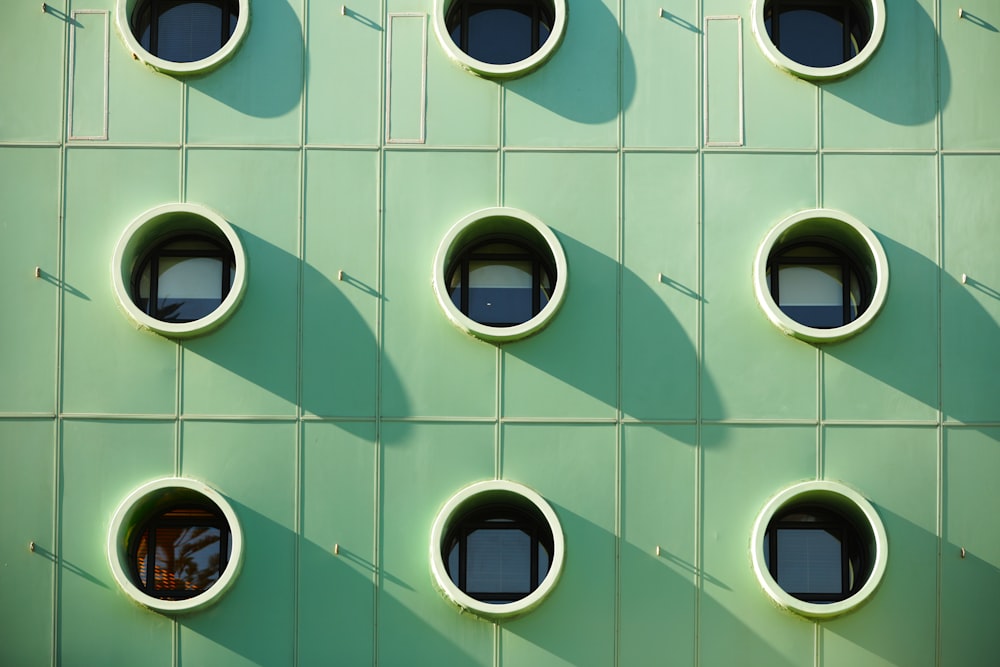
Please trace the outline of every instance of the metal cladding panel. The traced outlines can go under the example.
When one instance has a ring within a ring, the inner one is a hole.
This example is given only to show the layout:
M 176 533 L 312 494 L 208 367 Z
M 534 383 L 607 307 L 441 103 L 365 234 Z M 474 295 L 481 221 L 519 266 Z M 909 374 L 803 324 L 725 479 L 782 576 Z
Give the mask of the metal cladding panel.
M 431 526 L 437 514 L 450 497 L 472 482 L 493 478 L 495 470 L 495 427 L 490 424 L 456 424 L 402 421 L 385 423 L 382 430 L 382 459 L 379 478 L 380 489 L 378 598 L 379 622 L 377 629 L 379 662 L 386 664 L 432 663 L 436 664 L 493 665 L 494 625 L 472 615 L 462 613 L 435 589 L 428 560 Z
M 858 490 L 874 504 L 890 538 L 888 567 L 878 592 L 856 612 L 835 619 L 823 626 L 822 648 L 824 661 L 829 664 L 906 665 L 935 665 L 935 610 L 937 563 L 937 497 L 924 491 L 935 487 L 938 475 L 938 436 L 936 428 L 880 426 L 831 426 L 823 430 L 823 478 L 845 481 Z M 908 642 L 890 641 L 900 633 L 911 634 Z
M 1000 637 L 994 631 L 988 614 L 982 612 L 992 604 L 995 592 L 1000 589 L 1000 537 L 994 530 L 983 530 L 983 526 L 991 524 L 1000 511 L 1000 495 L 983 491 L 993 487 L 1000 459 L 1000 428 L 970 428 L 955 427 L 944 430 L 944 480 L 941 591 L 941 664 L 988 665 L 1000 651 Z
M 59 431 L 61 463 L 58 515 L 58 559 L 60 566 L 56 601 L 59 642 L 54 648 L 62 664 L 83 667 L 96 664 L 125 665 L 133 663 L 136 655 L 145 655 L 156 667 L 166 667 L 172 663 L 172 624 L 168 618 L 140 607 L 119 588 L 110 570 L 106 548 L 111 517 L 120 504 L 134 489 L 151 480 L 171 476 L 175 470 L 175 452 L 176 424 L 166 421 L 98 420 L 63 420 Z
M 0 178 L 0 197 L 5 209 L 0 216 L 0 233 L 4 237 L 0 249 L 0 283 L 11 287 L 3 296 L 3 309 L 7 314 L 0 329 L 4 345 L 18 353 L 0 356 L 0 412 L 23 412 L 54 413 L 55 344 L 57 340 L 58 296 L 59 288 L 57 246 L 51 241 L 58 229 L 58 196 L 51 186 L 59 171 L 59 153 L 57 149 L 1 148 L 0 153 L 0 173 L 18 173 L 18 178 Z
M 177 347 L 166 339 L 136 329 L 115 301 L 111 281 L 112 256 L 116 243 L 133 220 L 154 205 L 178 199 L 178 154 L 171 150 L 128 148 L 106 150 L 91 146 L 66 149 L 66 213 L 64 225 L 65 249 L 62 270 L 62 410 L 71 413 L 122 414 L 174 414 L 176 407 Z
M 472 211 L 495 205 L 497 181 L 496 156 L 488 153 L 401 151 L 386 155 L 384 176 L 386 192 L 383 244 L 383 268 L 382 411 L 387 416 L 442 416 L 483 417 L 495 414 L 497 375 L 497 348 L 464 333 L 450 323 L 436 301 L 432 286 L 433 260 L 439 244 L 451 226 Z
M 624 161 L 622 221 L 621 330 L 621 408 L 626 415 L 639 419 L 695 419 L 698 403 L 697 370 L 697 351 L 698 307 L 702 300 L 699 290 L 699 198 L 697 194 L 698 168 L 697 156 L 687 154 L 641 154 L 629 154 Z M 703 377 L 701 391 L 703 397 L 712 394 Z
M 0 142 L 59 141 L 62 130 L 62 87 L 58 85 L 37 85 L 40 80 L 57 83 L 62 81 L 65 61 L 65 39 L 64 6 L 59 6 L 56 12 L 41 14 L 39 3 L 18 3 L 8 7 L 4 17 L 3 38 L 0 42 L 0 58 L 5 64 L 0 70 L 0 88 L 5 99 L 4 112 L 0 114 Z
M 379 221 L 376 205 L 379 188 L 379 167 L 376 153 L 369 152 L 313 151 L 307 154 L 305 186 L 305 216 L 302 273 L 302 409 L 309 414 L 324 416 L 374 417 L 376 411 L 378 379 L 379 245 Z M 391 378 L 391 369 L 383 367 L 383 378 Z
M 697 493 L 697 434 L 694 425 L 629 424 L 622 429 L 621 480 L 621 519 L 619 553 L 621 572 L 618 591 L 620 608 L 619 654 L 621 664 L 642 664 L 650 655 L 673 656 L 678 664 L 694 664 L 697 586 L 699 573 L 696 536 L 698 528 L 692 518 L 699 499 Z
M 295 453 L 298 440 L 296 425 L 289 422 L 190 421 L 183 424 L 180 445 L 180 475 L 206 481 L 229 501 L 236 513 L 246 540 L 245 556 L 238 579 L 224 597 L 206 610 L 179 617 L 179 662 L 233 666 L 239 665 L 288 664 L 294 654 L 296 591 L 297 496 L 296 491 L 297 470 Z
M 0 485 L 5 497 L 19 497 L 19 503 L 7 502 L 0 504 L 0 522 L 7 536 L 0 545 L 0 625 L 0 639 L 4 647 L 0 654 L 7 663 L 31 667 L 52 664 L 52 639 L 53 627 L 55 555 L 57 551 L 53 529 L 55 514 L 53 490 L 55 482 L 55 425 L 52 419 L 40 420 L 0 420 L 0 459 L 6 462 L 17 461 L 17 465 L 0 465 Z
M 300 665 L 372 664 L 375 642 L 374 612 L 377 569 L 374 548 L 376 536 L 376 482 L 375 469 L 377 452 L 374 423 L 307 423 L 302 424 L 303 444 L 301 466 L 302 491 L 298 567 L 298 599 L 297 656 Z
M 937 345 L 936 317 L 940 306 L 936 286 L 939 270 L 935 260 L 937 249 L 935 210 L 935 160 L 930 156 L 878 155 L 860 164 L 844 156 L 827 156 L 824 160 L 824 205 L 852 211 L 877 234 L 886 251 L 890 269 L 890 296 L 875 325 L 849 344 L 829 346 L 824 365 L 825 416 L 830 419 L 875 419 L 891 417 L 918 420 L 934 420 L 938 408 Z
M 995 184 L 1000 176 L 1000 162 L 990 155 L 947 156 L 943 161 L 944 205 L 943 240 L 944 246 L 943 271 L 941 275 L 942 326 L 942 409 L 948 419 L 963 422 L 994 422 L 997 412 L 997 398 L 1000 394 L 1000 347 L 997 343 L 1000 331 L 1000 266 L 993 251 L 1000 243 L 1000 227 L 996 223 L 995 210 L 1000 202 Z
M 615 176 L 615 161 L 612 155 L 596 154 L 531 153 L 511 156 L 507 159 L 505 203 L 530 211 L 551 228 L 566 251 L 569 277 L 566 302 L 547 329 L 515 346 L 504 347 L 503 414 L 513 417 L 613 417 L 617 397 L 616 363 L 613 353 L 617 346 L 616 303 L 618 242 L 614 222 L 617 215 L 614 192 L 601 186 Z
M 770 228 L 786 215 L 813 205 L 815 194 L 815 157 L 803 155 L 722 154 L 705 155 L 702 258 L 704 287 L 702 361 L 708 383 L 703 383 L 702 416 L 709 419 L 731 418 L 748 419 L 795 419 L 816 418 L 817 348 L 781 334 L 769 323 L 752 295 L 751 274 L 755 252 Z
M 788 666 L 809 664 L 814 654 L 814 625 L 778 608 L 762 592 L 753 572 L 749 550 L 752 527 L 757 515 L 770 497 L 794 481 L 813 478 L 816 473 L 816 431 L 814 427 L 794 425 L 761 424 L 757 425 L 707 425 L 702 427 L 700 445 L 702 460 L 699 478 L 701 511 L 698 526 L 700 533 L 700 590 L 697 640 L 699 661 L 705 665 L 743 664 Z
M 295 152 L 191 150 L 188 161 L 189 197 L 194 201 L 209 202 L 236 227 L 248 255 L 248 293 L 231 319 L 214 334 L 192 340 L 184 346 L 183 411 L 195 414 L 294 415 L 297 398 L 297 376 L 296 365 L 299 262 L 298 238 L 300 156 Z

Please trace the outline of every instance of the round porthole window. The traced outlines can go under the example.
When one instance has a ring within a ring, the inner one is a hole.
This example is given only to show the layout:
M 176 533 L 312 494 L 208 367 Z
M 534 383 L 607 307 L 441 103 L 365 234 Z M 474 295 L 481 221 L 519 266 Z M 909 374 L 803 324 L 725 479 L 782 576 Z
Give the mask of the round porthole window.
M 136 58 L 157 70 L 172 74 L 187 74 L 209 71 L 231 57 L 246 35 L 249 23 L 249 0 L 117 0 L 116 21 L 122 38 Z
M 463 489 L 450 499 L 438 514 L 432 529 L 430 549 L 431 568 L 436 584 L 448 599 L 459 606 L 487 618 L 506 618 L 524 613 L 535 607 L 551 592 L 561 573 L 564 557 L 564 542 L 561 527 L 555 512 L 541 496 L 525 486 L 509 481 L 495 480 L 475 483 Z
M 523 75 L 536 68 L 549 58 L 562 40 L 566 22 L 566 0 L 436 0 L 434 21 L 438 38 L 448 55 L 467 69 L 481 76 L 501 78 L 510 78 Z
M 112 263 L 113 285 L 118 302 L 132 320 L 141 327 L 170 337 L 186 337 L 205 333 L 220 325 L 234 310 L 242 297 L 247 280 L 246 257 L 236 232 L 220 215 L 202 206 L 191 204 L 171 204 L 157 207 L 144 213 L 126 229 L 116 247 Z
M 433 284 L 437 298 L 449 319 L 464 331 L 487 341 L 502 342 L 520 339 L 538 331 L 548 323 L 560 307 L 565 297 L 567 278 L 566 259 L 559 241 L 549 228 L 526 212 L 511 208 L 491 208 L 472 213 L 453 226 L 440 245 L 435 259 Z
M 753 529 L 751 553 L 754 570 L 763 590 L 780 606 L 803 615 L 818 618 L 832 617 L 855 609 L 872 595 L 883 577 L 888 557 L 887 535 L 880 518 L 872 505 L 856 491 L 838 483 L 826 481 L 798 483 L 781 492 L 769 501 L 758 516 Z
M 754 0 L 752 8 L 752 28 L 757 41 L 764 54 L 777 66 L 802 78 L 816 80 L 840 78 L 855 71 L 869 60 L 881 42 L 886 24 L 884 0 Z
M 233 582 L 241 566 L 243 551 L 242 531 L 235 513 L 227 501 L 217 492 L 202 483 L 183 478 L 164 478 L 147 483 L 135 490 L 123 501 L 114 514 L 108 537 L 107 552 L 110 566 L 116 582 L 132 599 L 149 608 L 164 612 L 186 612 L 202 608 L 216 601 Z
M 858 220 L 842 212 L 826 209 L 814 209 L 797 213 L 785 219 L 770 231 L 758 250 L 754 267 L 754 285 L 758 302 L 770 320 L 787 334 L 811 342 L 833 342 L 853 335 L 868 326 L 884 305 L 888 289 L 888 262 L 884 251 L 876 236 Z

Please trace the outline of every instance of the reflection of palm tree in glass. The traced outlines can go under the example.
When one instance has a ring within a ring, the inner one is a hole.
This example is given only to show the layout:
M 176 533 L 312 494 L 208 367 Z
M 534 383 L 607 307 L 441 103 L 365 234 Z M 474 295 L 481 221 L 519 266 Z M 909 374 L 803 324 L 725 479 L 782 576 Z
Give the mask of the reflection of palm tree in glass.
M 155 518 L 143 532 L 136 547 L 136 562 L 139 581 L 147 592 L 161 599 L 173 599 L 189 597 L 201 593 L 217 581 L 228 560 L 228 531 L 224 530 L 215 514 L 200 508 L 184 508 L 166 511 Z M 153 566 L 153 581 L 148 580 L 147 561 L 150 541 L 154 546 L 155 560 Z

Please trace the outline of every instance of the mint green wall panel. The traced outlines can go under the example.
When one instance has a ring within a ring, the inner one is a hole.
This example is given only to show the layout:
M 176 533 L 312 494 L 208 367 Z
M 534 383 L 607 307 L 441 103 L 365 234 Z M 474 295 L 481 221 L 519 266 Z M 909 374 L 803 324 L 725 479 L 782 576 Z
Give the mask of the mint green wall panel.
M 426 14 L 412 14 L 398 15 L 390 14 L 386 20 L 388 26 L 386 68 L 386 116 L 385 139 L 387 143 L 423 143 L 425 136 L 426 85 L 428 24 Z
M 182 111 L 186 94 L 184 80 L 156 72 L 132 58 L 114 24 L 114 2 L 106 2 L 112 13 L 112 22 L 109 55 L 109 118 L 108 123 L 109 139 L 114 142 L 166 143 L 177 145 L 183 137 L 181 125 Z
M 431 528 L 436 515 L 449 498 L 470 483 L 494 478 L 494 424 L 387 422 L 382 425 L 381 438 L 379 554 L 378 615 L 378 664 L 390 666 L 419 664 L 466 665 L 493 665 L 494 625 L 475 616 L 462 612 L 434 588 L 428 557 Z
M 194 143 L 223 144 L 299 144 L 301 136 L 301 102 L 304 84 L 304 46 L 301 20 L 302 0 L 271 0 L 266 2 L 252 2 L 250 28 L 243 42 L 231 60 L 205 76 L 188 78 L 187 141 Z
M 752 266 L 757 248 L 769 230 L 789 214 L 815 206 L 815 156 L 796 155 L 704 154 L 703 272 L 704 276 L 704 371 L 702 406 L 703 418 L 814 418 L 816 414 L 816 348 L 785 335 L 769 322 L 755 300 L 752 282 Z
M 202 480 L 228 499 L 238 517 L 245 537 L 244 561 L 238 579 L 218 602 L 206 610 L 178 617 L 179 631 L 179 663 L 223 667 L 242 665 L 288 665 L 294 653 L 295 618 L 296 464 L 297 427 L 294 423 L 242 422 L 201 422 L 185 421 L 181 433 L 181 472 L 184 476 Z
M 938 436 L 935 428 L 866 426 L 827 426 L 824 431 L 824 478 L 846 483 L 860 492 L 875 506 L 888 534 L 889 559 L 882 584 L 865 605 L 851 613 L 823 623 L 822 649 L 824 665 L 901 665 L 914 666 L 955 663 L 935 663 L 935 637 L 937 594 L 937 541 Z
M 499 134 L 500 101 L 503 87 L 498 82 L 475 76 L 447 57 L 432 27 L 433 16 L 429 14 L 427 56 L 427 100 L 426 119 L 428 144 L 434 146 L 499 146 Z M 402 12 L 404 4 L 414 10 L 413 3 L 399 3 Z M 417 7 L 422 10 L 431 7 L 428 3 Z
M 59 600 L 58 631 L 60 664 L 70 667 L 92 667 L 96 665 L 129 665 L 140 654 L 149 665 L 166 667 L 172 664 L 172 622 L 165 616 L 140 607 L 119 588 L 111 573 L 106 552 L 107 536 L 113 513 L 128 494 L 143 483 L 174 474 L 175 426 L 171 422 L 103 420 L 63 421 L 61 435 L 60 507 Z
M 489 153 L 406 151 L 387 152 L 385 156 L 385 211 L 383 245 L 384 289 L 384 317 L 382 409 L 384 416 L 493 416 L 496 411 L 496 378 L 497 348 L 463 333 L 449 322 L 436 300 L 431 283 L 433 260 L 439 244 L 451 226 L 473 211 L 497 205 L 497 154 Z M 482 388 L 470 392 L 469 386 Z
M 621 67 L 622 81 L 621 102 L 625 146 L 694 146 L 699 141 L 697 136 L 699 103 L 698 70 L 701 47 L 699 19 L 695 0 L 669 3 L 661 17 L 652 6 L 642 3 L 624 3 L 621 42 Z
M 29 2 L 11 2 L 5 7 L 3 39 L 0 39 L 0 60 L 5 64 L 0 70 L 0 88 L 6 101 L 0 117 L 0 141 L 59 141 L 62 137 L 62 121 L 64 82 L 64 48 L 66 31 L 65 14 L 67 2 L 58 0 L 49 4 L 53 10 L 44 13 L 40 11 L 41 3 Z
M 616 3 L 603 0 L 590 0 L 584 5 L 568 4 L 568 19 L 564 39 L 549 61 L 531 74 L 505 84 L 505 103 L 504 144 L 512 146 L 614 146 L 618 144 L 619 77 L 618 50 L 621 38 Z
M 942 395 L 943 409 L 948 419 L 972 422 L 996 422 L 1000 413 L 997 398 L 1000 394 L 1000 293 L 1000 265 L 997 261 L 996 247 L 1000 247 L 1000 229 L 997 225 L 996 211 L 1000 201 L 997 185 L 1000 174 L 1000 162 L 993 156 L 945 156 L 943 164 L 944 203 L 943 231 L 944 269 L 942 276 Z M 966 274 L 966 283 L 962 284 L 962 274 Z
M 299 547 L 297 644 L 299 665 L 372 664 L 375 632 L 374 611 L 376 564 L 374 554 L 376 516 L 375 509 L 375 423 L 306 423 L 302 426 L 303 450 L 302 461 L 301 536 Z
M 176 345 L 163 337 L 138 331 L 116 303 L 111 282 L 111 262 L 115 246 L 125 228 L 139 215 L 156 205 L 179 201 L 179 152 L 165 149 L 97 148 L 69 148 L 66 153 L 66 194 L 63 339 L 63 411 L 73 413 L 173 414 L 176 408 Z
M 695 549 L 696 545 L 696 428 L 692 426 L 658 426 L 629 423 L 622 428 L 621 504 L 619 665 L 645 665 L 653 656 L 670 657 L 670 664 L 695 665 L 696 580 L 698 571 Z
M 824 148 L 853 148 L 932 149 L 936 146 L 937 82 L 935 74 L 936 43 L 937 33 L 933 18 L 934 0 L 910 0 L 906 2 L 886 2 L 887 23 L 882 44 L 863 69 L 840 81 L 823 85 L 822 135 Z
M 567 257 L 569 279 L 565 303 L 547 327 L 533 337 L 504 347 L 503 407 L 506 417 L 614 417 L 618 399 L 617 348 L 618 213 L 617 190 L 605 186 L 616 181 L 618 165 L 616 155 L 599 153 L 517 153 L 506 156 L 504 204 L 521 208 L 536 216 L 557 234 Z M 580 363 L 586 349 L 586 363 Z
M 503 427 L 502 478 L 526 485 L 546 499 L 558 516 L 564 533 L 566 554 L 562 576 L 550 595 L 530 613 L 502 624 L 500 661 L 502 665 L 544 667 L 552 665 L 578 666 L 614 664 L 616 500 L 616 431 L 613 425 L 508 424 Z
M 688 154 L 640 154 L 626 154 L 624 159 L 623 252 L 621 311 L 621 340 L 622 410 L 631 417 L 657 419 L 694 419 L 697 396 L 698 253 L 699 241 L 698 210 L 698 156 Z
M 967 665 L 971 667 L 990 667 L 1000 653 L 1000 633 L 996 632 L 993 614 L 984 611 L 992 608 L 1000 585 L 1000 536 L 993 527 L 1000 512 L 1000 496 L 994 492 L 996 471 L 1000 468 L 1000 428 L 949 428 L 944 430 L 944 479 L 940 630 L 941 665 Z
M 999 91 L 992 84 L 995 80 L 994 64 L 1000 60 L 1000 42 L 996 34 L 1000 27 L 1000 5 L 987 2 L 966 2 L 962 0 L 940 0 L 941 13 L 939 53 L 940 65 L 940 97 L 943 147 L 950 149 L 1000 149 L 1000 137 L 995 128 L 996 109 L 1000 102 Z M 959 8 L 965 11 L 965 18 L 959 18 Z
M 53 583 L 55 571 L 54 480 L 55 426 L 52 420 L 25 421 L 0 420 L 0 522 L 5 536 L 0 545 L 0 664 L 30 667 L 52 664 L 53 630 Z M 28 549 L 31 542 L 35 544 L 34 552 Z
M 938 324 L 936 188 L 936 162 L 932 156 L 870 155 L 863 160 L 845 155 L 824 156 L 824 204 L 855 216 L 875 232 L 885 249 L 889 266 L 889 294 L 881 314 L 865 331 L 841 344 L 824 346 L 824 413 L 827 418 L 840 419 L 935 419 L 938 401 Z
M 779 69 L 766 58 L 753 36 L 749 0 L 705 0 L 705 16 L 737 15 L 742 16 L 745 111 L 745 143 L 750 148 L 814 149 L 817 145 L 817 113 L 818 97 L 817 86 Z
M 744 105 L 742 85 L 743 81 L 742 20 L 738 16 L 708 17 L 704 22 L 704 118 L 704 140 L 706 144 L 726 144 L 739 145 L 743 143 Z
M 303 273 L 302 408 L 313 415 L 371 416 L 375 413 L 378 354 L 377 323 L 379 287 L 378 153 L 363 151 L 342 152 L 309 150 L 306 157 L 305 243 Z M 391 379 L 391 368 L 386 368 L 384 376 Z
M 376 144 L 379 139 L 380 118 L 381 44 L 383 29 L 379 4 L 348 5 L 347 14 L 341 15 L 341 4 L 333 2 L 314 2 L 308 4 L 307 36 L 309 47 L 306 53 L 305 71 L 307 114 L 306 141 L 311 144 Z
M 0 172 L 18 176 L 0 179 L 0 238 L 0 283 L 9 287 L 3 297 L 3 307 L 7 315 L 0 320 L 0 339 L 3 343 L 0 359 L 0 412 L 53 412 L 58 300 L 58 246 L 56 242 L 59 218 L 58 197 L 52 186 L 58 179 L 60 157 L 58 149 L 2 148 L 0 152 Z M 33 277 L 36 265 L 41 269 L 41 278 Z
M 108 11 L 101 10 L 73 11 L 70 36 L 69 98 L 68 105 L 68 138 L 97 139 L 106 139 L 108 115 L 108 69 L 111 16 Z
M 700 522 L 702 559 L 700 573 L 699 664 L 704 666 L 753 665 L 792 667 L 813 664 L 814 648 L 814 624 L 776 607 L 757 582 L 750 560 L 749 546 L 754 520 L 769 498 L 791 484 L 816 477 L 816 431 L 815 427 L 769 425 L 749 426 L 705 425 L 701 431 L 702 462 L 700 497 L 703 509 Z
M 298 253 L 300 206 L 300 153 L 292 151 L 214 150 L 189 150 L 187 169 L 187 200 L 201 203 L 217 211 L 236 228 L 248 256 L 248 281 L 245 297 L 231 319 L 210 334 L 184 343 L 183 368 L 183 411 L 195 414 L 288 415 L 295 413 L 297 382 L 296 360 L 298 321 L 299 264 Z

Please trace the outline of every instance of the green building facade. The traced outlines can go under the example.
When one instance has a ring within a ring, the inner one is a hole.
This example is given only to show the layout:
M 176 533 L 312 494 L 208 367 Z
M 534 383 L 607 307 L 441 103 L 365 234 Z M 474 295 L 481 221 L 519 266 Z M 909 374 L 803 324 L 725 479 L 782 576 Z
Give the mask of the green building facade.
M 471 68 L 441 29 L 448 6 L 426 0 L 244 0 L 232 49 L 198 71 L 167 71 L 118 27 L 134 0 L 8 1 L 0 43 L 0 653 L 4 666 L 487 665 L 529 667 L 609 665 L 986 667 L 997 664 L 1000 640 L 991 608 L 1000 595 L 1000 250 L 999 3 L 987 0 L 864 0 L 885 31 L 856 71 L 790 72 L 767 46 L 760 5 L 751 0 L 571 1 L 556 5 L 549 51 L 521 71 Z M 557 581 L 533 609 L 501 619 L 463 608 L 441 591 L 432 571 L 434 521 L 457 492 L 483 479 L 511 481 L 539 495 L 559 519 L 565 557 Z M 227 502 L 242 530 L 242 561 L 214 604 L 185 613 L 148 609 L 124 591 L 114 573 L 116 525 L 129 494 L 164 477 L 204 484 Z M 872 537 L 885 566 L 861 601 L 830 617 L 785 607 L 761 583 L 756 525 L 772 499 L 804 480 L 854 492 L 878 514 Z M 437 295 L 449 233 L 460 220 L 493 220 L 507 232 L 537 223 L 556 240 L 561 301 L 526 335 L 496 338 L 457 323 Z M 127 308 L 131 248 L 126 231 L 148 218 L 168 229 L 191 206 L 237 235 L 243 286 L 224 320 L 183 331 L 153 332 Z M 862 327 L 825 338 L 782 325 L 760 288 L 772 230 L 802 220 L 804 239 L 828 233 L 871 250 L 872 291 L 885 290 Z

